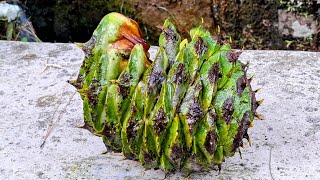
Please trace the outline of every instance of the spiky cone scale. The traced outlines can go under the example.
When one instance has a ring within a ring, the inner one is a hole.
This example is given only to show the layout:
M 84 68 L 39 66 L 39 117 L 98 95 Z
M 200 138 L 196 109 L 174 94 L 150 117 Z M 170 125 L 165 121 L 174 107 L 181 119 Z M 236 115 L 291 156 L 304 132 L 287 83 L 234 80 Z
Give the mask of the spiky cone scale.
M 193 149 L 195 140 L 194 138 L 195 134 L 195 126 L 197 122 L 201 120 L 204 116 L 204 113 L 200 103 L 200 93 L 202 89 L 202 85 L 199 77 L 197 77 L 193 84 L 189 86 L 186 94 L 181 104 L 179 112 L 179 118 L 181 122 L 184 136 L 186 156 L 184 158 L 182 163 L 183 171 L 186 172 L 185 168 L 192 166 L 193 169 L 197 165 L 194 160 L 194 153 Z M 191 163 L 193 165 L 187 165 Z
M 146 104 L 144 109 L 144 118 L 147 118 L 155 105 L 161 89 L 162 87 L 163 82 L 166 78 L 166 75 L 167 77 L 166 71 L 169 66 L 168 58 L 167 57 L 164 49 L 160 47 L 158 52 L 155 58 L 154 62 L 146 71 L 143 77 L 143 81 L 146 85 L 146 90 L 144 96 L 146 100 Z
M 199 165 L 208 169 L 213 163 L 214 155 L 216 148 L 217 136 L 216 117 L 214 109 L 209 107 L 215 94 L 217 90 L 217 84 L 219 68 L 219 57 L 215 54 L 210 57 L 207 61 L 205 61 L 201 67 L 199 77 L 195 82 L 194 86 L 198 86 L 199 90 L 201 87 L 201 95 L 198 91 L 191 92 L 196 89 L 191 87 L 189 93 L 185 96 L 185 100 L 189 100 L 189 102 L 185 101 L 181 107 L 180 115 L 184 116 L 183 120 L 184 126 L 185 140 L 188 145 L 189 142 L 189 148 L 187 144 L 189 151 L 189 156 L 184 160 L 183 171 L 187 174 L 193 170 L 197 169 Z M 196 109 L 198 112 L 198 119 L 195 115 Z M 190 112 L 190 108 L 195 108 L 191 114 Z M 193 105 L 192 107 L 190 102 L 193 97 Z M 202 115 L 201 113 L 207 113 Z M 192 129 L 192 132 L 189 131 Z
M 138 160 L 139 158 L 140 152 L 140 148 L 143 144 L 144 121 L 143 120 L 144 112 L 145 100 L 144 96 L 146 89 L 145 85 L 143 81 L 140 81 L 136 88 L 131 100 L 131 102 L 128 110 L 127 111 L 123 122 L 121 134 L 122 146 L 122 151 L 125 157 L 129 159 L 134 159 Z
M 215 94 L 218 88 L 218 83 L 217 83 L 219 76 L 219 72 L 221 68 L 219 62 L 220 56 L 217 52 L 216 54 L 212 55 L 208 60 L 204 62 L 201 68 L 200 73 L 200 79 L 202 83 L 201 101 L 200 101 L 204 112 L 207 112 L 208 108 L 210 107 Z
M 145 53 L 142 45 L 141 44 L 137 44 L 133 48 L 129 59 L 127 68 L 121 73 L 118 79 L 118 80 L 114 82 L 120 87 L 120 91 L 122 98 L 123 96 L 123 101 L 121 104 L 121 109 L 120 107 L 121 115 L 121 120 L 120 124 L 122 125 L 124 116 L 127 110 L 131 100 L 131 98 L 135 90 L 135 89 L 141 78 L 146 69 L 150 66 L 148 62 L 150 62 L 149 61 Z
M 123 98 L 121 94 L 120 93 L 120 87 L 116 84 L 112 84 L 108 87 L 105 99 L 105 106 L 106 112 L 105 125 L 103 130 L 100 134 L 100 136 L 102 136 L 104 143 L 108 149 L 109 150 L 115 151 L 117 152 L 121 152 L 122 148 L 121 132 L 120 115 L 120 109 Z
M 119 76 L 120 72 L 119 73 L 120 67 L 120 62 L 123 61 L 123 57 L 118 53 L 118 50 L 114 49 L 109 49 L 105 54 L 95 58 L 99 59 L 94 62 L 90 69 L 91 69 L 89 73 L 85 76 L 84 83 L 82 89 L 78 89 L 84 101 L 83 105 L 85 116 L 85 120 L 86 124 L 93 127 L 96 133 L 98 132 L 102 132 L 104 127 L 104 122 L 106 114 L 105 111 L 105 100 L 107 89 L 110 84 L 110 80 L 114 80 Z
M 231 156 L 231 151 L 227 148 L 230 146 L 228 146 L 232 140 L 232 135 L 234 130 L 238 123 L 237 121 L 238 121 L 237 117 L 234 115 L 239 114 L 239 110 L 240 102 L 240 98 L 237 94 L 237 85 L 236 83 L 238 78 L 240 78 L 242 72 L 237 73 L 234 73 L 228 81 L 223 88 L 218 91 L 214 100 L 213 105 L 217 115 L 217 124 L 219 136 L 218 147 L 223 149 L 223 155 L 226 156 Z M 221 163 L 223 162 L 219 162 L 217 163 Z
M 176 56 L 178 52 L 181 39 L 175 28 L 172 23 L 167 20 L 164 24 L 162 28 L 162 32 L 159 38 L 159 45 L 160 47 L 154 62 L 150 68 L 146 72 L 143 79 L 146 85 L 147 89 L 145 95 L 146 102 L 144 112 L 144 120 L 146 124 L 145 129 L 145 134 L 150 134 L 150 136 L 145 136 L 144 139 L 145 145 L 143 149 L 142 147 L 141 160 L 143 161 L 149 157 L 159 158 L 159 153 L 160 153 L 162 137 L 159 133 L 167 124 L 170 118 L 167 115 L 168 111 L 165 111 L 165 100 L 168 95 L 166 89 L 167 88 L 163 88 L 164 80 L 167 78 L 167 69 L 174 65 L 176 61 Z M 164 90 L 160 92 L 161 88 Z M 168 86 L 166 83 L 164 86 Z
M 160 156 L 159 165 L 160 163 L 160 168 L 167 172 L 171 172 L 175 170 L 179 170 L 181 168 L 182 162 L 183 159 L 185 155 L 184 150 L 184 138 L 182 130 L 182 125 L 178 116 L 176 115 L 171 122 L 171 123 L 167 131 L 167 134 L 164 141 L 163 142 L 161 147 L 163 152 Z
M 191 71 L 191 80 L 193 81 L 196 75 L 199 71 L 202 65 L 205 60 L 209 60 L 207 59 L 212 56 L 212 54 L 219 50 L 220 46 L 218 45 L 217 41 L 213 40 L 209 32 L 206 30 L 201 26 L 200 26 L 196 28 L 195 28 L 190 31 L 190 34 L 192 38 L 192 40 L 187 46 L 185 53 L 185 58 L 188 62 L 189 68 L 190 73 Z M 197 59 L 195 60 L 192 59 Z
M 192 154 L 194 154 L 198 159 L 195 161 L 200 163 L 200 165 L 206 168 L 211 168 L 214 163 L 213 164 L 214 158 L 214 152 L 216 151 L 218 138 L 218 132 L 216 124 L 216 115 L 214 109 L 210 109 L 207 113 L 204 118 L 203 118 L 195 125 L 195 129 L 193 145 Z
M 124 71 L 120 74 L 117 80 L 111 81 L 111 84 L 108 89 L 107 93 L 105 97 L 106 109 L 106 113 L 104 121 L 101 122 L 108 125 L 104 127 L 104 128 L 100 134 L 105 137 L 109 137 L 104 140 L 106 146 L 116 151 L 121 151 L 122 147 L 121 132 L 123 123 L 128 109 L 130 104 L 131 99 L 142 75 L 148 65 L 146 62 L 148 60 L 141 44 L 137 44 L 133 48 L 129 58 L 128 65 Z
M 202 85 L 198 77 L 192 86 L 189 86 L 188 90 L 181 104 L 179 112 L 179 117 L 182 124 L 183 131 L 185 135 L 185 140 L 186 148 L 189 149 L 191 148 L 193 140 L 193 132 L 196 122 L 203 118 L 204 114 L 203 110 L 200 103 L 200 93 L 202 89 Z
M 145 125 L 145 133 L 144 135 L 145 147 L 143 154 L 148 157 L 152 157 L 153 159 L 158 161 L 160 157 L 161 145 L 171 124 L 172 117 L 174 116 L 174 110 L 178 100 L 182 93 L 185 92 L 187 86 L 186 83 L 182 83 L 180 76 L 183 77 L 185 76 L 183 69 L 184 65 L 182 62 L 176 62 L 171 69 L 175 72 L 169 71 L 167 78 L 168 80 L 163 82 L 160 94 L 156 103 L 154 107 L 149 116 L 146 116 L 146 112 L 144 117 Z M 179 68 L 183 70 L 178 71 L 175 69 Z M 178 94 L 176 91 L 178 88 Z
M 172 66 L 174 63 L 177 55 L 179 51 L 179 45 L 181 41 L 181 38 L 173 24 L 168 20 L 166 20 L 162 28 L 162 33 L 160 34 L 159 41 L 159 47 L 164 49 L 165 52 L 169 62 L 169 66 Z
M 231 51 L 231 48 L 229 44 L 226 44 L 222 45 L 217 53 L 220 55 L 219 60 L 220 68 L 221 66 L 220 72 L 221 78 L 219 78 L 218 83 L 218 89 L 220 89 L 223 87 L 230 77 L 232 73 L 232 71 L 233 63 L 237 60 L 235 59 L 229 60 L 227 56 L 228 52 Z
M 157 167 L 157 162 L 154 160 L 156 156 L 151 150 L 148 150 L 147 145 L 152 147 L 151 149 L 155 148 L 155 144 L 147 144 L 150 142 L 154 142 L 152 135 L 148 136 L 144 136 L 149 129 L 147 127 L 147 120 L 146 120 L 149 116 L 155 105 L 158 99 L 159 94 L 162 87 L 163 82 L 166 77 L 166 70 L 169 65 L 168 59 L 165 52 L 163 48 L 160 47 L 154 61 L 150 67 L 146 71 L 143 77 L 142 81 L 145 85 L 145 89 L 142 95 L 140 96 L 144 98 L 143 118 L 142 119 L 143 125 L 142 142 L 139 154 L 139 159 L 141 163 L 145 165 L 146 168 L 153 168 Z
M 145 118 L 149 116 L 150 113 L 153 108 L 161 89 L 163 82 L 166 77 L 167 73 L 167 69 L 171 67 L 176 61 L 176 57 L 179 51 L 179 45 L 181 41 L 181 38 L 174 26 L 170 21 L 166 20 L 162 28 L 162 32 L 159 38 L 159 49 L 154 61 L 151 67 L 147 69 L 146 73 L 145 73 L 143 81 L 147 84 L 147 90 L 145 95 L 146 101 L 145 114 Z
M 217 145 L 218 137 L 217 128 L 215 124 L 216 119 L 214 110 L 210 109 L 204 117 L 196 122 L 193 128 L 192 137 L 192 147 L 186 150 L 188 152 L 182 162 L 181 171 L 186 174 L 189 174 L 194 171 L 205 170 L 213 169 L 212 168 L 217 165 L 215 162 L 217 157 L 214 155 L 217 150 Z
M 156 105 L 150 116 L 146 121 L 146 134 L 152 134 L 147 140 L 147 145 L 150 141 L 151 146 L 147 147 L 148 151 L 155 156 L 160 159 L 160 167 L 167 171 L 171 171 L 180 166 L 175 164 L 174 162 L 180 162 L 181 158 L 179 157 L 174 160 L 170 157 L 172 153 L 171 148 L 183 149 L 180 143 L 175 143 L 176 146 L 169 146 L 172 145 L 172 141 L 177 142 L 176 138 L 170 141 L 171 136 L 175 136 L 176 132 L 180 129 L 174 130 L 176 127 L 180 127 L 178 122 L 176 122 L 179 117 L 176 117 L 177 110 L 187 89 L 190 79 L 190 75 L 188 69 L 187 70 L 189 61 L 185 61 L 185 52 L 188 46 L 184 41 L 184 45 L 180 46 L 180 51 L 177 55 L 176 61 L 172 66 L 168 73 L 167 79 L 164 83 L 162 87 L 160 95 Z M 162 152 L 167 152 L 163 155 L 159 154 Z M 191 64 L 195 59 L 190 59 Z M 182 137 L 182 134 L 179 135 Z
M 188 63 L 188 68 L 191 75 L 191 83 L 183 100 L 180 108 L 179 115 L 181 121 L 184 134 L 185 142 L 187 151 L 189 151 L 189 157 L 184 158 L 184 166 L 188 166 L 187 164 L 193 162 L 196 149 L 194 142 L 195 142 L 194 137 L 196 132 L 194 128 L 197 122 L 201 120 L 204 116 L 211 102 L 213 94 L 217 87 L 215 77 L 211 77 L 211 76 L 215 76 L 215 72 L 211 72 L 210 77 L 209 76 L 210 69 L 217 70 L 214 63 L 218 61 L 216 57 L 210 58 L 213 53 L 219 49 L 219 47 L 216 41 L 212 40 L 213 43 L 206 44 L 208 41 L 202 41 L 205 39 L 211 38 L 210 34 L 205 30 L 200 27 L 191 30 L 191 35 L 193 39 L 188 45 L 186 49 L 184 58 Z M 208 78 L 212 78 L 209 82 Z M 203 61 L 205 64 L 203 67 Z M 203 86 L 205 87 L 203 91 Z M 210 60 L 209 62 L 208 57 Z
M 254 116 L 260 116 L 255 112 L 260 102 L 256 101 L 255 94 L 250 85 L 252 79 L 248 79 L 246 74 L 247 66 L 238 61 L 239 53 L 232 51 L 229 45 L 218 40 L 202 27 L 195 28 L 190 31 L 191 39 L 190 43 L 186 40 L 181 41 L 180 37 L 173 25 L 168 20 L 164 23 L 159 41 L 159 50 L 153 63 L 149 64 L 147 51 L 148 47 L 140 37 L 140 32 L 131 29 L 138 29 L 136 24 L 122 17 L 116 23 L 114 18 L 120 15 L 113 14 L 102 21 L 90 41 L 81 45 L 86 53 L 86 58 L 80 70 L 79 77 L 73 84 L 78 88 L 84 102 L 85 119 L 87 128 L 96 134 L 102 136 L 104 142 L 109 150 L 121 152 L 129 159 L 139 160 L 146 168 L 160 168 L 167 172 L 172 172 L 180 170 L 188 174 L 193 171 L 210 169 L 217 165 L 220 167 L 225 158 L 234 155 L 243 144 L 243 138 L 250 140 L 247 131 L 252 125 Z M 119 57 L 118 63 L 109 65 L 108 57 Z M 108 69 L 117 69 L 116 76 L 108 76 Z M 118 53 L 112 55 L 113 51 Z
M 93 77 L 97 80 L 99 84 L 99 88 L 95 89 L 96 93 L 95 93 L 98 99 L 96 104 L 93 104 L 92 109 L 92 116 L 93 126 L 96 132 L 102 132 L 104 128 L 106 115 L 106 109 L 105 105 L 106 97 L 107 90 L 110 84 L 110 80 L 115 80 L 113 79 L 119 78 L 118 77 L 120 73 L 120 63 L 123 59 L 118 53 L 118 51 L 114 49 L 111 49 L 107 51 L 105 55 L 100 56 L 100 61 Z

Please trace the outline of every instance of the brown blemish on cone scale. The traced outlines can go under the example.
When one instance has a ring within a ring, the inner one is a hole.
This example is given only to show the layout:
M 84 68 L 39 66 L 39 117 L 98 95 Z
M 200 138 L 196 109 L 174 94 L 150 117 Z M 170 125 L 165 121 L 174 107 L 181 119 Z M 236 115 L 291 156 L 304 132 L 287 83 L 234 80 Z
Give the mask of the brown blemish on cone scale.
M 198 37 L 198 40 L 195 44 L 196 53 L 199 55 L 203 55 L 208 49 L 208 47 L 203 43 L 203 39 L 200 37 Z
M 191 131 L 192 133 L 195 124 L 196 124 L 197 121 L 203 117 L 203 111 L 199 101 L 197 98 L 193 98 L 190 104 L 190 109 L 188 114 L 187 115 L 187 119 L 190 133 Z
M 128 122 L 127 127 L 127 135 L 128 141 L 130 141 L 136 137 L 137 133 L 137 128 L 138 124 L 133 118 L 135 117 L 131 117 Z M 137 113 L 138 111 L 137 107 L 134 104 L 131 108 L 132 114 L 133 115 Z
M 216 63 L 214 63 L 212 67 L 210 69 L 208 74 L 208 78 L 211 84 L 217 83 L 215 82 L 217 81 L 219 74 L 219 65 L 216 61 Z
M 217 136 L 216 135 L 214 132 L 215 131 L 210 130 L 207 134 L 205 142 L 205 144 L 204 144 L 206 149 L 211 155 L 214 154 L 214 153 L 216 149 Z
M 126 72 L 119 78 L 121 78 L 119 82 L 116 83 L 119 85 L 119 93 L 124 97 L 128 96 L 129 94 L 130 79 L 130 75 Z
M 166 127 L 168 122 L 167 116 L 166 118 L 165 113 L 163 109 L 161 108 L 156 115 L 154 122 L 154 128 L 158 136 Z
M 174 83 L 178 84 L 178 85 L 185 81 L 186 81 L 187 78 L 185 70 L 185 66 L 183 64 L 179 64 L 177 68 L 176 72 L 174 76 L 175 76 L 174 79 Z
M 171 67 L 174 63 L 176 56 L 176 49 L 179 45 L 178 44 L 179 35 L 174 32 L 171 26 L 170 26 L 166 28 L 162 28 L 162 30 L 165 34 L 166 42 L 167 40 L 166 46 L 162 47 L 164 48 L 168 58 L 169 62 L 169 66 Z
M 242 52 L 240 51 L 235 51 L 231 50 L 233 51 L 227 52 L 227 58 L 229 61 L 230 62 L 236 62 L 239 57 L 240 56 Z
M 96 41 L 96 36 L 93 35 L 87 43 L 85 43 L 83 47 L 82 48 L 82 49 L 84 53 L 86 58 L 89 58 L 90 55 L 91 57 L 92 53 L 92 49 L 94 48 Z
M 238 79 L 237 84 L 237 93 L 240 97 L 242 94 L 242 93 L 246 87 L 248 82 L 247 83 L 247 78 L 246 80 L 245 76 L 242 76 L 242 77 Z
M 174 32 L 171 28 L 170 26 L 166 28 L 162 28 L 162 30 L 165 34 L 166 40 L 172 40 L 177 41 L 178 40 L 178 36 L 176 36 Z
M 159 69 L 160 68 L 155 66 L 152 70 L 148 78 L 147 79 L 148 84 L 148 88 L 149 90 L 158 89 L 156 90 L 160 89 L 165 78 L 164 76 L 165 76 L 164 72 Z M 157 58 L 161 58 L 163 57 L 159 57 Z
M 224 103 L 223 108 L 223 120 L 225 120 L 227 124 L 230 124 L 232 118 L 233 108 L 232 98 L 229 97 L 229 99 L 228 97 Z
M 234 139 L 233 144 L 233 148 L 234 150 L 242 146 L 243 142 L 242 138 L 249 138 L 247 131 L 250 126 L 251 121 L 250 120 L 250 114 L 247 110 L 247 112 L 245 112 L 242 119 L 239 123 L 239 126 L 237 130 L 237 133 Z
M 181 160 L 184 154 L 183 153 L 183 149 L 176 144 L 172 147 L 172 152 L 170 156 L 170 159 L 176 162 L 176 161 Z

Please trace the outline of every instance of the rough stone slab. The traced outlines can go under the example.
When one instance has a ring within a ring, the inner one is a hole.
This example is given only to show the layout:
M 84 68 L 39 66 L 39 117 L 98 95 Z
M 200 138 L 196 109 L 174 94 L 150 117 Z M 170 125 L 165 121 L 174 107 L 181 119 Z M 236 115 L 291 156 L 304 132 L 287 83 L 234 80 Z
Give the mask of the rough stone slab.
M 160 170 L 146 170 L 137 162 L 123 159 L 121 154 L 112 153 L 102 154 L 106 149 L 100 138 L 95 136 L 84 130 L 76 127 L 82 125 L 82 104 L 78 93 L 74 96 L 69 105 L 65 108 L 73 94 L 76 90 L 65 82 L 75 78 L 83 58 L 82 51 L 72 44 L 26 43 L 0 41 L 0 179 L 163 179 L 166 175 Z M 255 126 L 248 131 L 253 143 L 252 147 L 247 146 L 242 152 L 242 160 L 239 155 L 227 159 L 220 174 L 216 171 L 197 173 L 191 174 L 190 179 L 271 179 L 271 175 L 276 179 L 318 179 L 320 175 L 320 162 L 319 158 L 320 146 L 320 53 L 283 51 L 244 51 L 240 58 L 243 62 L 250 61 L 249 74 L 255 74 L 253 85 L 254 89 L 263 88 L 257 95 L 257 99 L 265 99 L 264 103 L 258 110 L 266 119 L 262 121 L 255 121 Z M 43 148 L 39 147 L 50 126 L 54 127 Z M 176 173 L 171 179 L 183 179 L 182 174 Z

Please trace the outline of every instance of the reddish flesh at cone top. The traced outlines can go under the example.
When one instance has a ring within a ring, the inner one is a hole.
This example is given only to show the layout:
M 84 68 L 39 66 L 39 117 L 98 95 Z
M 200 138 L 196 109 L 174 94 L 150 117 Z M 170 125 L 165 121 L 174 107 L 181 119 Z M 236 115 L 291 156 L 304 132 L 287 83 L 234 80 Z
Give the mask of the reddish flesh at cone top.
M 139 28 L 136 22 L 130 19 L 130 23 L 134 24 L 132 25 L 134 26 L 126 24 L 125 23 L 120 26 L 118 40 L 117 40 L 113 43 L 112 43 L 110 47 L 113 48 L 121 50 L 126 50 L 130 52 L 134 46 L 134 45 L 139 44 L 141 44 L 143 47 L 146 53 L 147 53 L 150 47 L 150 45 L 144 40 Z

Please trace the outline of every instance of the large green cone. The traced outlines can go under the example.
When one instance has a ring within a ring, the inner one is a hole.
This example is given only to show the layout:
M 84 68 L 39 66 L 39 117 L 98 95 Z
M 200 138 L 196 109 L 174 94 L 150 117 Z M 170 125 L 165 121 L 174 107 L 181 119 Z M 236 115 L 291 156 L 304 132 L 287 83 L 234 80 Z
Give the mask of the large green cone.
M 190 30 L 191 41 L 186 40 L 182 41 L 173 24 L 166 20 L 162 28 L 162 32 L 159 38 L 159 50 L 154 61 L 150 64 L 146 51 L 148 47 L 140 37 L 140 31 L 136 29 L 136 24 L 122 16 L 116 21 L 112 18 L 120 16 L 116 13 L 106 16 L 98 27 L 90 41 L 81 45 L 86 54 L 86 58 L 81 66 L 78 79 L 71 82 L 79 91 L 83 100 L 85 127 L 97 135 L 102 136 L 103 141 L 109 150 L 121 152 L 129 159 L 138 160 L 147 168 L 160 168 L 167 172 L 171 172 L 180 170 L 188 174 L 193 171 L 220 167 L 225 158 L 234 155 L 244 143 L 243 139 L 250 141 L 247 131 L 252 125 L 254 117 L 258 115 L 255 111 L 261 102 L 256 101 L 255 94 L 250 85 L 251 79 L 247 79 L 246 71 L 247 67 L 238 60 L 240 53 L 233 51 L 228 43 L 216 40 L 210 33 L 201 26 Z M 123 31 L 134 27 L 134 31 Z

